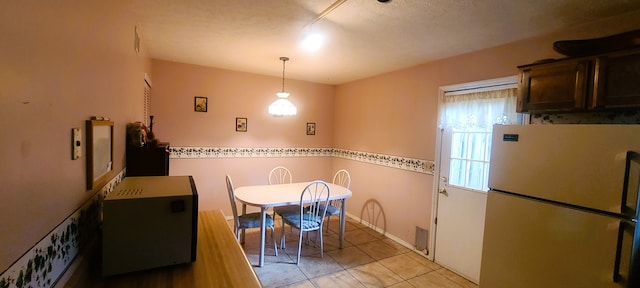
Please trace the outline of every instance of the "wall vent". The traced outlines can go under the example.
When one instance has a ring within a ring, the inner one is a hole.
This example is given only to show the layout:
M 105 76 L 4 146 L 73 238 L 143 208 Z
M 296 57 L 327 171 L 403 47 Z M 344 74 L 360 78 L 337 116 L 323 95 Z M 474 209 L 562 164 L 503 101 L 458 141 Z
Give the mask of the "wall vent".
M 420 227 L 416 226 L 415 241 L 416 250 L 420 251 L 424 251 L 427 249 L 428 239 L 428 230 Z

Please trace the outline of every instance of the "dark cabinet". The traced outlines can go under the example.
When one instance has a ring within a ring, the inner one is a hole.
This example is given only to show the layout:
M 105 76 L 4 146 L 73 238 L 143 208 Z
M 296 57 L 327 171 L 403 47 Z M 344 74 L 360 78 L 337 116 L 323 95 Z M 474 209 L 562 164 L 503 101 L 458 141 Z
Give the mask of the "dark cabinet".
M 517 112 L 532 113 L 554 113 L 603 111 L 640 108 L 640 49 L 586 57 L 561 59 L 519 66 L 520 76 Z
M 519 67 L 520 71 L 519 94 L 517 105 L 517 112 L 570 112 L 579 111 L 584 109 L 585 97 L 588 92 L 588 85 L 587 74 L 589 70 L 591 61 L 579 59 L 577 60 L 555 61 L 550 63 L 536 64 Z
M 635 107 L 640 107 L 640 51 L 632 51 L 597 57 L 594 78 L 595 91 L 593 104 L 591 108 L 600 109 Z
M 127 145 L 126 152 L 127 176 L 169 176 L 169 143 L 161 142 L 154 146 L 148 145 L 138 147 L 131 145 Z

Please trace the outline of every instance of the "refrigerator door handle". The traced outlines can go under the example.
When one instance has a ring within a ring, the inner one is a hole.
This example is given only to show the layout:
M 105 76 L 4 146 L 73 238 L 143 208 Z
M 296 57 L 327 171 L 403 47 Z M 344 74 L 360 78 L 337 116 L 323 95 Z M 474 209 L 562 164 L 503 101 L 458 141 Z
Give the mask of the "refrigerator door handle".
M 626 282 L 624 287 L 640 287 L 640 230 L 636 227 L 640 213 L 640 201 L 638 193 L 640 189 L 640 153 L 633 151 L 627 151 L 626 156 L 626 163 L 621 208 L 622 214 L 633 218 L 628 221 L 620 220 L 618 231 L 618 236 L 613 278 L 613 282 Z M 622 271 L 620 266 L 626 266 Z
M 616 248 L 616 254 L 613 275 L 613 283 L 626 283 L 625 287 L 638 287 L 639 282 L 638 275 L 639 262 L 637 258 L 639 250 L 638 244 L 639 231 L 636 230 L 636 223 L 632 221 L 619 221 L 618 236 Z
M 638 191 L 639 190 L 638 183 L 640 180 L 640 153 L 633 151 L 627 151 L 626 158 L 625 170 L 621 203 L 621 213 L 634 219 L 638 219 L 638 214 L 640 207 Z
M 616 250 L 616 254 L 613 275 L 613 282 L 615 283 L 620 281 L 622 277 L 621 278 L 620 272 L 621 258 L 623 241 L 624 239 L 625 222 L 624 221 L 620 221 L 619 223 Z

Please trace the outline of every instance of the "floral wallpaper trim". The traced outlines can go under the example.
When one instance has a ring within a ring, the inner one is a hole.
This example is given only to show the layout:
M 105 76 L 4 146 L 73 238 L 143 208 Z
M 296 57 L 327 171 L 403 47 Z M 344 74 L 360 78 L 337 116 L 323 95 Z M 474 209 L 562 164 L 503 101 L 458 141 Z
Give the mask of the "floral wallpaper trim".
M 67 269 L 80 250 L 95 234 L 99 226 L 101 213 L 102 201 L 106 195 L 114 189 L 122 180 L 126 172 L 122 171 L 71 215 L 67 218 L 0 275 L 0 288 L 47 287 L 52 287 Z
M 434 175 L 435 167 L 435 162 L 433 161 L 391 155 L 342 149 L 334 149 L 332 157 L 337 157 L 357 161 L 390 167 L 427 174 Z
M 336 157 L 368 163 L 433 175 L 435 169 L 435 165 L 434 161 L 425 160 L 398 156 L 350 150 L 334 148 L 242 148 L 220 147 L 169 147 L 170 158 L 177 159 L 202 158 L 234 158 L 259 157 Z
M 332 148 L 242 148 L 220 147 L 169 147 L 170 158 L 234 158 L 257 157 L 293 157 L 326 156 L 332 156 L 333 150 Z

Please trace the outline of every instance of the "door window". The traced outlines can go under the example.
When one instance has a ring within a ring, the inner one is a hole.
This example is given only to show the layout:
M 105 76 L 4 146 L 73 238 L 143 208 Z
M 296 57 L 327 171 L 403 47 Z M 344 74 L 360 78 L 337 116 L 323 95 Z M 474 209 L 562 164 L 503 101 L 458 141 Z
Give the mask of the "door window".
M 452 149 L 450 159 L 450 167 L 449 184 L 479 190 L 484 190 L 487 185 L 486 180 L 488 176 L 490 143 L 490 132 L 474 132 L 452 131 Z
M 496 90 L 468 92 L 469 91 L 446 92 L 444 96 L 441 124 L 443 129 L 451 129 L 451 148 L 448 180 L 448 184 L 475 190 L 488 191 L 488 179 L 491 145 L 491 133 L 494 124 L 522 124 L 522 115 L 515 113 L 516 97 L 516 88 L 505 88 Z

